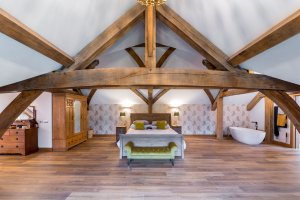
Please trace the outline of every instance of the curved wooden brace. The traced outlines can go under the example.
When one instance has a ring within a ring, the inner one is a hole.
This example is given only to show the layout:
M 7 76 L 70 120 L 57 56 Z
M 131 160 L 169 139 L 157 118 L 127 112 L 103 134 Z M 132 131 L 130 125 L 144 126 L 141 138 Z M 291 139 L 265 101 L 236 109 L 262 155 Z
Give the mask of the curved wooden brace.
M 270 99 L 279 106 L 282 110 L 288 117 L 294 125 L 296 129 L 300 132 L 300 108 L 298 104 L 286 93 L 282 91 L 274 91 L 264 90 L 260 90 L 261 94 L 262 93 Z
M 21 93 L 7 106 L 0 115 L 1 122 L 0 125 L 0 138 L 1 138 L 8 128 L 18 117 L 35 99 L 39 97 L 42 93 L 41 91 L 25 91 Z
M 214 104 L 214 98 L 212 94 L 209 89 L 204 89 L 204 91 L 207 95 L 212 105 Z
M 97 89 L 92 89 L 89 94 L 87 100 L 87 104 L 89 105 L 93 97 L 97 91 Z
M 169 47 L 167 50 L 161 57 L 157 63 L 156 67 L 159 68 L 161 68 L 165 62 L 169 57 L 176 49 L 177 48 Z
M 139 67 L 145 67 L 145 65 L 143 61 L 139 56 L 134 50 L 134 49 L 130 47 L 131 48 L 126 48 L 125 51 L 132 57 Z
M 258 93 L 250 102 L 247 106 L 247 111 L 251 111 L 260 101 L 262 99 L 266 96 L 262 95 L 264 94 Z

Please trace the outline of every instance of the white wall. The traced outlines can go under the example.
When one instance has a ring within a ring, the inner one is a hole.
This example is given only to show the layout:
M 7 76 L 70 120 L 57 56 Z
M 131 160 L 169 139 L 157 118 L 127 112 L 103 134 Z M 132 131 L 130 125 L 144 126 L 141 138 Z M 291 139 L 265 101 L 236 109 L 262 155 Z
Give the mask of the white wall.
M 261 130 L 265 130 L 265 101 L 263 98 L 250 112 L 250 121 L 253 122 L 258 122 L 258 129 Z M 255 128 L 255 126 L 256 125 L 252 124 L 252 128 Z
M 37 111 L 37 122 L 39 123 L 38 136 L 38 144 L 40 148 L 52 148 L 52 94 L 47 92 L 45 92 L 35 100 L 31 105 L 31 106 L 35 106 Z M 19 93 L 8 93 L 6 94 L 0 94 L 0 112 L 2 112 L 6 107 L 18 94 Z
M 39 132 L 38 139 L 38 143 L 40 148 L 52 148 L 52 94 L 47 92 L 44 92 L 41 96 L 36 99 L 31 105 L 35 106 L 37 111 L 37 122 L 39 123 L 39 127 L 38 134 Z

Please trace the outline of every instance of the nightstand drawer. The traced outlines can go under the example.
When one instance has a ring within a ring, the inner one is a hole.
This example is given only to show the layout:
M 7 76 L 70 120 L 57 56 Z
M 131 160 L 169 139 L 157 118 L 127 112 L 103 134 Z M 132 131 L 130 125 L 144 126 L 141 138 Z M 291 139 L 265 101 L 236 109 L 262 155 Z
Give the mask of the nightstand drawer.
M 119 138 L 120 136 L 118 135 L 122 134 L 126 134 L 127 130 L 128 129 L 124 126 L 119 126 L 121 127 L 116 127 L 116 142 L 120 141 L 119 140 Z

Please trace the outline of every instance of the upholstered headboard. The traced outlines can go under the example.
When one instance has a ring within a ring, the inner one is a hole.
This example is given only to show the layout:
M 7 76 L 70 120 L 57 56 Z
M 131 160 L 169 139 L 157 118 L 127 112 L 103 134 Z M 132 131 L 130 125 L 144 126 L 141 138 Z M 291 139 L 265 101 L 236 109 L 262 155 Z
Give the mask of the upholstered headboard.
M 151 124 L 153 120 L 154 121 L 167 121 L 168 124 L 171 124 L 171 114 L 169 113 L 155 113 L 151 114 L 143 113 L 131 113 L 131 124 L 136 120 L 146 120 L 150 122 Z

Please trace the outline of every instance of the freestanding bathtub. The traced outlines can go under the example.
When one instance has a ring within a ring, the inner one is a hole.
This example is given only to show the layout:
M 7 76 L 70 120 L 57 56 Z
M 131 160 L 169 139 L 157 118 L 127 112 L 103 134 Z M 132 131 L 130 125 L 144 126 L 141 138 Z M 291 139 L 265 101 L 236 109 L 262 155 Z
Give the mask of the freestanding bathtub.
M 229 127 L 230 132 L 233 138 L 238 141 L 245 144 L 252 145 L 257 145 L 261 143 L 264 139 L 266 135 L 266 132 L 252 129 L 247 128 L 235 127 Z

